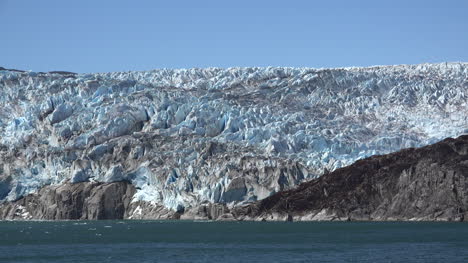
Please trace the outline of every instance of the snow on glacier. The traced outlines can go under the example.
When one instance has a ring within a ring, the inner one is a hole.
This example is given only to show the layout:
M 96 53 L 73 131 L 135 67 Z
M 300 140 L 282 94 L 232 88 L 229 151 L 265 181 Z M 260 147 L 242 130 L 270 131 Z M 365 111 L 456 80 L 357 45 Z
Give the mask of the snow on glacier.
M 133 199 L 155 202 L 176 210 L 205 201 L 226 202 L 228 187 L 233 178 L 227 175 L 237 165 L 250 169 L 254 166 L 267 170 L 289 160 L 302 164 L 299 174 L 284 180 L 288 187 L 322 174 L 324 169 L 333 170 L 365 157 L 433 143 L 446 137 L 454 137 L 468 132 L 468 68 L 466 63 L 431 64 L 328 69 L 292 68 L 248 68 L 164 69 L 141 72 L 123 72 L 88 74 L 50 74 L 27 72 L 0 71 L 0 146 L 2 162 L 0 172 L 0 198 L 14 200 L 45 185 L 65 182 L 130 180 L 139 190 Z M 261 199 L 280 189 L 278 184 L 262 183 L 263 178 L 249 181 L 244 201 Z M 228 157 L 233 148 L 237 152 L 226 160 L 220 160 L 212 164 L 200 161 L 203 152 L 196 147 L 203 147 L 209 142 L 227 146 L 223 153 Z M 121 153 L 115 153 L 116 146 L 144 139 L 145 133 L 161 140 L 160 149 L 152 149 L 152 159 L 141 159 L 149 153 L 143 145 L 128 148 L 121 146 Z M 240 156 L 251 158 L 247 161 L 233 160 Z M 125 163 L 119 159 L 122 154 L 129 156 Z

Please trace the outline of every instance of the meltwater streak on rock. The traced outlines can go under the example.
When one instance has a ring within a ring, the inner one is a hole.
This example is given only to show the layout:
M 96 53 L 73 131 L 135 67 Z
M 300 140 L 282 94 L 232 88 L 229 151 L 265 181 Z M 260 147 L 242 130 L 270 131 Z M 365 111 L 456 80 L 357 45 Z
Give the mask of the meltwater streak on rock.
M 468 68 L 466 62 L 436 64 L 330 69 L 288 68 L 255 68 L 156 70 L 144 72 L 129 72 L 94 74 L 75 74 L 67 72 L 36 73 L 0 70 L 0 200 L 14 201 L 47 185 L 58 185 L 67 183 L 128 181 L 137 189 L 132 201 L 135 218 L 171 216 L 190 210 L 222 212 L 228 207 L 265 198 L 276 192 L 294 187 L 300 183 L 368 156 L 386 153 L 413 146 L 420 146 L 465 133 L 468 122 Z

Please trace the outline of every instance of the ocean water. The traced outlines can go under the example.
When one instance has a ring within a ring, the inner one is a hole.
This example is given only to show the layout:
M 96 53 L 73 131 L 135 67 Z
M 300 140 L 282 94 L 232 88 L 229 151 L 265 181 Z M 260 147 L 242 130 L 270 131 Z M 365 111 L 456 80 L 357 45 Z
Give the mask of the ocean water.
M 16 222 L 2 221 L 0 225 L 0 262 L 167 262 L 368 262 L 468 262 L 468 223 L 391 222 L 202 222 L 180 221 L 63 221 L 41 222 Z

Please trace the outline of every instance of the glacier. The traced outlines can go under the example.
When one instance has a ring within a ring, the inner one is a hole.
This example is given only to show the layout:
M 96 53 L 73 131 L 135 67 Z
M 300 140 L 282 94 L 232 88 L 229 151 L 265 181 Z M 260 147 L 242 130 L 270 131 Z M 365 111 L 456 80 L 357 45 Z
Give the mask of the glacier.
M 0 70 L 0 200 L 14 201 L 47 185 L 89 181 L 94 182 L 129 181 L 138 189 L 132 202 L 145 202 L 174 211 L 183 211 L 204 203 L 221 203 L 233 206 L 261 199 L 369 156 L 397 151 L 403 148 L 424 146 L 444 139 L 468 133 L 468 63 L 429 64 L 322 69 L 304 68 L 248 68 L 162 69 L 139 72 L 121 72 L 88 74 L 27 72 Z

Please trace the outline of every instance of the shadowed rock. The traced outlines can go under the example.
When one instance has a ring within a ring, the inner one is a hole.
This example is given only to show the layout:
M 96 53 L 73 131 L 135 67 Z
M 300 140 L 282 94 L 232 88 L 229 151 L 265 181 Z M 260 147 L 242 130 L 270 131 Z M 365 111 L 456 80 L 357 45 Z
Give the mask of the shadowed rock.
M 68 75 L 76 75 L 77 73 L 65 71 L 50 71 L 47 73 L 53 74 Z
M 347 167 L 342 168 L 306 183 L 301 184 L 298 188 L 277 193 L 252 205 L 236 208 L 232 213 L 239 219 L 270 220 L 422 220 L 463 221 L 468 217 L 468 136 L 461 136 L 456 139 L 447 139 L 433 145 L 417 149 L 412 148 L 386 155 L 374 156 L 358 161 Z
M 10 71 L 15 72 L 26 72 L 22 70 L 13 69 L 9 69 L 2 67 L 0 67 L 0 70 Z
M 126 212 L 129 207 L 131 199 L 135 191 L 134 187 L 126 182 L 118 182 L 105 184 L 88 182 L 86 183 L 66 184 L 43 187 L 37 194 L 32 194 L 13 202 L 5 202 L 0 207 L 0 219 L 38 219 L 53 220 L 76 219 L 87 219 L 91 220 L 100 219 L 122 219 L 126 217 Z

